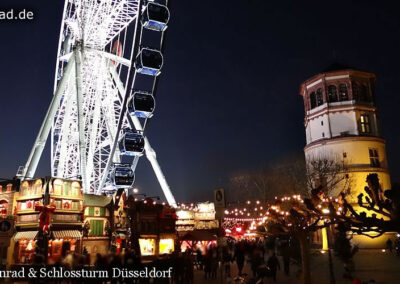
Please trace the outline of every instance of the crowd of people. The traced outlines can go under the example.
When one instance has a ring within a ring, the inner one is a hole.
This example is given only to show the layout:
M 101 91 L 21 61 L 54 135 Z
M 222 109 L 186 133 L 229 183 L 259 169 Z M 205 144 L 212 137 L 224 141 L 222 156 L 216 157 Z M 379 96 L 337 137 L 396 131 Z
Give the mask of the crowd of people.
M 235 283 L 235 281 L 242 281 L 247 274 L 243 273 L 246 261 L 251 269 L 252 273 L 248 279 L 261 283 L 265 277 L 270 278 L 276 282 L 277 275 L 277 271 L 281 269 L 281 265 L 276 254 L 276 249 L 278 249 L 283 258 L 283 267 L 285 274 L 289 275 L 290 271 L 290 262 L 291 254 L 288 247 L 288 243 L 284 241 L 276 248 L 274 241 L 270 242 L 254 241 L 245 240 L 241 241 L 230 241 L 224 246 L 211 246 L 202 251 L 198 248 L 195 252 L 189 250 L 188 255 L 195 255 L 194 260 L 194 265 L 197 269 L 204 270 L 204 279 L 216 279 L 219 264 L 222 266 L 221 273 L 226 283 Z M 235 264 L 238 272 L 233 275 L 232 268 Z
M 216 279 L 219 272 L 225 283 L 244 283 L 244 278 L 256 281 L 267 277 L 276 281 L 277 270 L 281 269 L 281 265 L 276 255 L 275 243 L 256 241 L 236 241 L 230 240 L 224 246 L 210 245 L 204 248 L 196 247 L 189 248 L 182 252 L 177 251 L 171 254 L 162 255 L 150 261 L 143 258 L 132 249 L 127 249 L 119 254 L 112 252 L 106 255 L 96 254 L 94 261 L 84 248 L 83 254 L 73 253 L 68 253 L 56 262 L 45 267 L 54 267 L 69 270 L 77 270 L 108 271 L 108 278 L 84 279 L 50 279 L 31 279 L 31 282 L 56 283 L 70 283 L 75 284 L 95 282 L 100 283 L 122 284 L 141 283 L 165 283 L 188 284 L 194 283 L 194 270 L 203 271 L 205 281 L 209 279 Z M 171 268 L 172 272 L 171 277 L 154 278 L 150 282 L 150 277 L 129 278 L 125 277 L 111 277 L 113 268 L 142 271 L 147 267 L 148 271 L 154 268 L 159 271 L 166 271 Z M 46 262 L 42 254 L 36 254 L 34 260 L 33 267 L 40 269 Z M 283 265 L 285 273 L 289 274 L 289 261 L 285 261 L 285 250 L 280 249 L 280 253 L 284 257 Z M 252 275 L 243 274 L 246 261 L 247 267 L 251 268 Z

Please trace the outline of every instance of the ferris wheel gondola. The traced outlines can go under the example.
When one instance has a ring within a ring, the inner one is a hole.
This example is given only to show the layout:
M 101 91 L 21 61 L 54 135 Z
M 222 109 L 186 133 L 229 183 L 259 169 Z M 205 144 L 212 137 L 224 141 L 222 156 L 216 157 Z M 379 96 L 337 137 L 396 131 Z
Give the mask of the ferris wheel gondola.
M 154 49 L 148 48 L 142 48 L 139 53 L 135 61 L 135 67 L 137 72 L 142 74 L 154 76 L 158 76 L 161 72 L 160 70 L 161 70 L 163 63 L 163 57 L 160 51 Z
M 125 129 L 123 134 L 119 142 L 119 147 L 120 153 L 121 155 L 132 156 L 141 156 L 144 150 L 145 143 L 143 134 L 139 131 L 133 131 L 129 129 Z
M 111 174 L 111 184 L 117 188 L 129 188 L 133 186 L 135 180 L 135 176 L 134 172 L 131 168 L 131 164 L 115 164 Z
M 142 21 L 143 27 L 144 27 L 151 30 L 160 31 L 164 31 L 167 27 L 168 22 L 170 16 L 168 8 L 164 5 L 163 5 L 156 3 L 149 2 L 143 14 Z
M 131 116 L 134 116 L 144 118 L 152 118 L 155 107 L 155 100 L 152 94 L 149 93 L 144 91 L 137 91 L 133 93 L 128 102 L 128 111 Z

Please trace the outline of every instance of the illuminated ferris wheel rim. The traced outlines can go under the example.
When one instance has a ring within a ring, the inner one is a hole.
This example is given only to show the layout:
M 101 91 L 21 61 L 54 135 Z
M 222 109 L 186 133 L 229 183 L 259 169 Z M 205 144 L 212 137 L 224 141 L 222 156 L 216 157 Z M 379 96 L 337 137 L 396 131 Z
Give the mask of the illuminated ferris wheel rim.
M 121 188 L 133 184 L 135 167 L 143 151 L 149 160 L 160 184 L 169 203 L 174 205 L 175 201 L 157 161 L 155 153 L 146 137 L 141 134 L 145 129 L 139 119 L 149 119 L 153 114 L 155 104 L 153 95 L 162 64 L 161 51 L 163 35 L 169 19 L 169 12 L 166 6 L 152 1 L 130 0 L 67 0 L 65 4 L 59 42 L 55 76 L 54 96 L 49 109 L 24 170 L 23 178 L 33 177 L 47 137 L 50 125 L 52 134 L 51 153 L 52 176 L 64 178 L 81 178 L 85 192 L 101 193 L 103 189 L 112 187 Z M 160 50 L 142 47 L 142 35 L 145 29 L 161 32 Z M 148 91 L 135 88 L 138 73 L 155 78 L 152 88 Z M 129 162 L 130 171 L 124 163 L 118 166 L 126 156 L 133 156 L 133 161 Z M 143 148 L 137 148 L 137 141 L 141 141 Z M 135 138 L 134 135 L 142 135 L 142 140 Z M 127 171 L 128 176 L 122 170 L 124 164 Z M 138 10 L 142 11 L 139 18 Z

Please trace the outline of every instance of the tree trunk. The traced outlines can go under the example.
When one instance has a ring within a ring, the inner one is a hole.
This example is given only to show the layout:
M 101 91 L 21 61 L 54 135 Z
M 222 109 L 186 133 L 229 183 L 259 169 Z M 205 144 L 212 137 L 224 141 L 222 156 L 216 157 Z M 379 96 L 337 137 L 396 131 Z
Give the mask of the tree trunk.
M 309 243 L 307 239 L 307 233 L 301 232 L 298 236 L 298 240 L 299 238 L 301 252 L 302 266 L 302 284 L 311 284 L 310 262 L 309 245 Z

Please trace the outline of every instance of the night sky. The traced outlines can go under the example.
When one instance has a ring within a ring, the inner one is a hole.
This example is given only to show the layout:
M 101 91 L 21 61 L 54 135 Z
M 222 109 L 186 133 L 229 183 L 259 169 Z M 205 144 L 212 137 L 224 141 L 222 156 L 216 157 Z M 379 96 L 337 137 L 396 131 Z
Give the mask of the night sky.
M 171 4 L 171 17 L 165 44 L 165 60 L 157 95 L 157 107 L 147 133 L 176 199 L 180 201 L 212 199 L 212 188 L 226 186 L 229 177 L 238 173 L 256 170 L 292 156 L 302 155 L 305 142 L 303 102 L 298 90 L 301 82 L 318 73 L 333 62 L 337 62 L 376 73 L 378 79 L 376 93 L 384 137 L 387 141 L 387 151 L 392 180 L 400 183 L 400 157 L 399 116 L 400 96 L 399 92 L 400 72 L 400 20 L 398 16 L 397 1 L 329 1 L 281 1 L 249 0 L 212 1 L 174 0 Z M 2 0 L 0 7 L 26 8 L 34 11 L 35 20 L 23 22 L 0 22 L 0 52 L 1 56 L 0 95 L 0 177 L 13 177 L 19 165 L 24 165 L 52 97 L 54 73 L 60 25 L 64 1 L 27 1 Z M 149 195 L 163 195 L 147 160 L 141 158 L 136 175 L 137 187 Z M 50 148 L 46 147 L 36 175 L 45 176 L 50 174 Z

